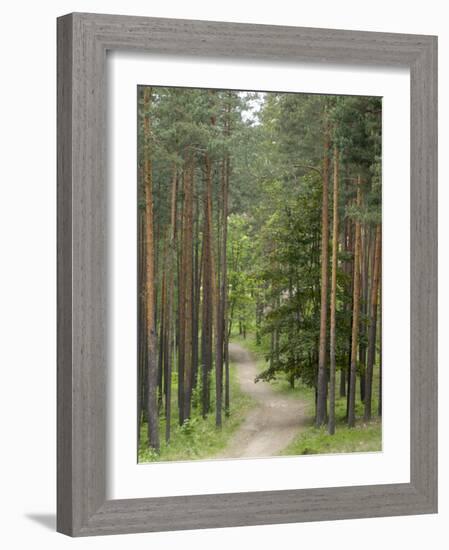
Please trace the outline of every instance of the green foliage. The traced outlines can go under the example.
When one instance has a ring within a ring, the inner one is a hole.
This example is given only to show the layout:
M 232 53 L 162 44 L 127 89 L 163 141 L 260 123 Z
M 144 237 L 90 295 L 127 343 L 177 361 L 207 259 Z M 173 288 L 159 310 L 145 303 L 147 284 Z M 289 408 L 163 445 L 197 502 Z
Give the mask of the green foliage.
M 367 423 L 358 422 L 354 428 L 349 428 L 343 421 L 337 424 L 335 434 L 330 437 L 326 427 L 317 428 L 310 426 L 300 433 L 297 437 L 281 454 L 286 455 L 329 454 L 340 453 L 363 452 L 373 452 L 382 451 L 381 422 L 377 419 Z
M 326 427 L 315 428 L 313 424 L 314 418 L 314 392 L 312 388 L 300 382 L 292 386 L 287 376 L 282 372 L 277 372 L 271 382 L 271 387 L 276 391 L 300 399 L 308 404 L 306 415 L 306 427 L 300 430 L 296 438 L 281 454 L 286 455 L 323 454 L 360 452 L 373 452 L 382 450 L 382 433 L 381 420 L 377 418 L 367 423 L 359 420 L 354 428 L 348 428 L 346 421 L 346 397 L 336 399 L 336 433 L 330 437 Z M 245 340 L 237 335 L 233 335 L 233 340 L 244 346 L 255 356 L 259 371 L 263 372 L 267 369 L 266 354 L 269 344 L 265 338 L 261 345 L 257 345 L 254 335 L 250 333 Z M 373 410 L 377 409 L 377 399 L 379 379 L 379 370 L 377 366 L 374 372 L 373 389 Z M 357 399 L 356 412 L 359 417 L 363 416 L 363 404 Z
M 263 96 L 256 136 L 258 149 L 251 152 L 251 169 L 257 180 L 257 191 L 243 213 L 230 219 L 228 250 L 230 255 L 236 249 L 243 249 L 242 259 L 232 271 L 230 294 L 235 298 L 236 308 L 250 330 L 256 329 L 259 338 L 269 336 L 273 341 L 266 352 L 267 366 L 260 374 L 261 379 L 272 381 L 280 373 L 313 387 L 316 382 L 320 312 L 321 272 L 321 226 L 323 135 L 328 127 L 334 145 L 339 147 L 343 168 L 340 185 L 340 227 L 344 227 L 346 220 L 359 220 L 368 225 L 380 222 L 381 186 L 380 172 L 381 122 L 381 98 L 343 96 L 335 97 L 301 94 L 273 94 Z M 339 254 L 337 277 L 336 350 L 338 368 L 348 365 L 348 336 L 351 330 L 351 286 L 345 263 L 353 258 L 342 249 Z M 356 179 L 361 176 L 364 200 L 361 209 L 355 206 Z M 361 331 L 360 343 L 366 345 L 366 331 Z M 366 326 L 367 318 L 362 313 L 361 323 Z
M 147 446 L 147 424 L 143 423 L 141 427 L 141 441 L 137 462 L 142 463 L 160 461 L 174 461 L 211 458 L 225 448 L 233 434 L 237 430 L 247 413 L 254 404 L 251 398 L 241 391 L 235 375 L 235 367 L 231 363 L 231 387 L 232 403 L 229 417 L 223 417 L 223 426 L 221 430 L 215 428 L 214 403 L 212 411 L 204 420 L 201 416 L 200 410 L 194 408 L 191 419 L 184 422 L 180 427 L 176 415 L 172 416 L 171 431 L 171 443 L 162 442 L 159 454 Z M 173 376 L 173 410 L 177 408 L 177 379 Z M 163 434 L 165 426 L 162 416 L 160 422 L 160 433 Z
M 200 272 L 205 226 L 204 204 L 206 173 L 212 177 L 212 255 L 216 274 L 215 293 L 222 279 L 220 245 L 227 222 L 228 331 L 235 335 L 239 326 L 247 336 L 246 344 L 257 354 L 260 371 L 258 379 L 269 381 L 276 391 L 289 392 L 308 399 L 313 414 L 318 359 L 321 285 L 321 224 L 323 197 L 323 165 L 329 160 L 331 179 L 333 147 L 338 147 L 340 159 L 340 186 L 338 204 L 341 237 L 345 238 L 345 225 L 350 229 L 356 219 L 364 224 L 365 236 L 381 219 L 381 99 L 373 97 L 332 96 L 153 87 L 149 107 L 143 104 L 143 87 L 138 88 L 138 114 L 151 122 L 149 135 L 143 135 L 143 124 L 138 124 L 139 160 L 150 148 L 153 182 L 156 282 L 156 303 L 162 302 L 161 284 L 170 226 L 171 205 L 169 198 L 172 181 L 177 182 L 177 231 L 182 232 L 182 217 L 184 168 L 193 164 L 193 254 Z M 227 418 L 221 431 L 215 429 L 213 394 L 210 413 L 206 419 L 201 418 L 201 380 L 192 391 L 192 417 L 181 426 L 177 423 L 177 365 L 173 361 L 171 443 L 162 445 L 161 453 L 156 455 L 146 448 L 146 425 L 142 426 L 140 461 L 173 460 L 210 457 L 224 446 L 250 406 L 232 377 L 231 417 Z M 351 255 L 342 244 L 338 253 L 336 315 L 336 351 L 337 371 L 345 370 L 348 364 L 351 327 Z M 229 159 L 229 208 L 227 221 L 222 219 L 224 168 Z M 357 344 L 366 346 L 368 320 L 365 296 L 361 309 L 361 329 Z M 296 447 L 309 450 L 321 446 L 321 432 L 308 432 L 308 438 Z M 174 312 L 178 309 L 179 265 L 174 276 Z M 337 428 L 342 427 L 345 399 L 337 402 Z M 138 207 L 142 211 L 146 205 L 140 169 Z M 350 434 L 335 437 L 335 445 L 350 445 Z M 357 181 L 361 182 L 362 206 L 355 206 Z M 178 239 L 175 252 L 179 264 L 181 244 Z M 161 435 L 166 431 L 161 411 Z M 325 136 L 330 140 L 328 149 L 324 148 Z M 356 411 L 360 416 L 362 404 L 358 402 Z M 195 335 L 201 343 L 201 327 Z M 373 390 L 373 411 L 377 393 Z M 329 193 L 330 213 L 333 198 Z M 365 369 L 360 362 L 359 374 Z M 212 372 L 211 389 L 215 385 Z

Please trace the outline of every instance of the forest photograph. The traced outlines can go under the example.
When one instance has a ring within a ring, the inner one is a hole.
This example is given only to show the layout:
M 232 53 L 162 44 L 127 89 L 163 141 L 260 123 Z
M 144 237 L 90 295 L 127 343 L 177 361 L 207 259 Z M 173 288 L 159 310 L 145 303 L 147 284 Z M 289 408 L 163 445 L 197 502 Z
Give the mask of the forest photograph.
M 382 451 L 382 97 L 142 86 L 137 87 L 137 171 L 138 321 L 137 454 L 139 463 Z

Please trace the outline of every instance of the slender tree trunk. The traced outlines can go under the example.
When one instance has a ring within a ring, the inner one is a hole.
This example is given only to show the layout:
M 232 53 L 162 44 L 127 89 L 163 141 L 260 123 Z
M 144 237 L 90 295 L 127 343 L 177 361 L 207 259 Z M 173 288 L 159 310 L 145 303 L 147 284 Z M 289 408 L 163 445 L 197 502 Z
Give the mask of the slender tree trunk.
M 213 262 L 212 237 L 212 171 L 211 160 L 206 153 L 205 162 L 205 180 L 203 234 L 203 283 L 202 320 L 202 349 L 201 353 L 202 361 L 202 414 L 205 418 L 210 409 L 210 374 L 212 370 L 213 358 L 213 282 L 214 275 Z
M 259 347 L 261 344 L 261 324 L 263 311 L 263 307 L 260 300 L 260 296 L 258 295 L 256 299 L 256 343 Z
M 146 313 L 145 290 L 146 286 L 145 281 L 145 211 L 139 208 L 139 268 L 138 272 L 139 282 L 139 310 L 138 314 L 139 318 L 139 373 L 138 387 L 139 391 L 138 396 L 138 418 L 137 427 L 138 449 L 140 446 L 140 429 L 143 422 L 147 420 L 146 408 L 147 402 L 147 376 L 146 353 Z
M 288 375 L 289 384 L 291 389 L 294 389 L 295 385 L 296 366 L 301 363 L 297 359 L 294 349 L 296 323 L 290 322 L 288 330 L 288 346 L 289 350 L 288 355 L 288 365 L 287 367 L 289 372 Z M 294 294 L 293 289 L 293 283 L 292 276 L 289 276 L 289 301 L 293 298 Z
M 223 364 L 223 351 L 224 321 L 223 280 L 224 276 L 223 269 L 223 261 L 226 256 L 225 250 L 223 248 L 223 243 L 224 239 L 220 238 L 221 234 L 221 229 L 220 218 L 224 218 L 220 214 L 220 206 L 218 203 L 217 210 L 217 256 L 218 261 L 217 272 L 218 290 L 216 298 L 217 309 L 216 326 L 216 359 L 215 363 L 216 375 L 216 426 L 221 428 L 222 422 Z M 222 168 L 222 205 L 224 214 L 224 208 L 223 204 L 225 196 L 225 186 L 224 165 Z
M 152 167 L 150 148 L 151 131 L 149 110 L 151 103 L 152 88 L 147 87 L 144 91 L 144 174 L 145 198 L 146 236 L 146 299 L 148 380 L 147 408 L 148 412 L 148 446 L 158 452 L 160 448 L 159 431 L 159 421 L 157 397 L 158 374 L 157 355 L 157 337 L 155 323 L 155 283 L 154 260 L 154 244 L 153 225 L 154 221 L 153 210 Z
M 354 258 L 355 230 L 355 226 L 348 217 L 348 250 L 351 255 L 351 259 L 347 265 L 348 275 L 350 276 L 349 291 L 349 295 L 351 296 L 350 303 L 350 319 L 349 328 L 350 326 L 348 341 L 348 347 L 346 377 L 347 394 L 346 405 L 346 421 L 349 415 L 349 406 L 351 367 L 352 341 L 352 335 L 353 313 L 354 309 L 353 305 L 354 291 Z
M 192 320 L 193 268 L 193 191 L 194 169 L 194 160 L 192 152 L 188 150 L 186 162 L 186 170 L 184 184 L 184 225 L 183 236 L 184 238 L 182 250 L 183 257 L 184 297 L 184 401 L 183 405 L 184 409 L 184 413 L 183 418 L 184 422 L 190 418 L 191 410 L 192 378 L 192 357 L 193 345 Z
M 159 337 L 159 343 L 158 374 L 158 410 L 161 411 L 163 406 L 163 397 L 164 393 L 163 388 L 164 377 L 163 373 L 164 369 L 164 353 L 165 349 L 166 327 L 165 323 L 166 309 L 166 264 L 167 248 L 165 247 L 164 256 L 162 263 L 162 274 L 161 287 L 160 310 Z
M 200 301 L 201 277 L 201 264 L 199 240 L 200 211 L 199 200 L 199 194 L 197 194 L 195 205 L 195 219 L 194 252 L 193 261 L 194 265 L 193 269 L 194 279 L 192 297 L 193 304 L 192 319 L 192 332 L 193 336 L 192 347 L 192 388 L 196 388 L 197 384 L 198 376 L 199 350 L 198 340 L 199 338 L 199 323 Z
M 170 440 L 171 430 L 171 402 L 172 362 L 174 359 L 174 340 L 175 326 L 174 303 L 174 276 L 176 261 L 176 227 L 177 169 L 175 164 L 173 168 L 171 199 L 171 210 L 170 231 L 168 253 L 169 258 L 167 271 L 168 273 L 167 291 L 168 297 L 166 323 L 166 332 L 164 362 L 165 380 L 165 412 L 166 424 L 165 437 L 167 444 Z
M 222 221 L 223 225 L 222 248 L 222 258 L 221 262 L 222 274 L 221 284 L 222 284 L 221 292 L 222 310 L 222 322 L 221 333 L 223 341 L 223 355 L 225 371 L 225 414 L 229 417 L 230 407 L 230 383 L 229 360 L 228 348 L 227 325 L 228 321 L 227 276 L 227 235 L 228 213 L 229 174 L 230 166 L 229 155 L 226 155 L 223 164 L 223 174 L 222 189 L 223 197 L 222 204 L 223 212 Z M 229 121 L 227 121 L 227 133 L 229 133 Z
M 235 299 L 232 299 L 230 305 L 230 310 L 228 324 L 228 342 L 230 338 L 231 337 L 233 324 L 234 314 L 235 303 Z
M 374 262 L 372 268 L 372 279 L 370 317 L 367 368 L 365 384 L 365 394 L 364 419 L 367 421 L 371 419 L 372 399 L 372 390 L 373 370 L 375 362 L 376 348 L 377 316 L 379 283 L 379 279 L 381 256 L 381 226 L 379 223 L 376 228 L 375 243 L 375 251 Z
M 154 286 L 155 288 L 154 295 L 155 327 L 156 335 L 158 334 L 159 326 L 158 328 L 159 320 L 159 290 L 161 287 L 160 272 L 164 270 L 159 270 L 159 259 L 160 237 L 160 223 L 159 216 L 153 215 L 153 231 L 154 253 L 154 268 L 155 280 Z M 154 196 L 159 196 L 160 184 L 160 180 L 157 178 L 156 183 L 157 189 L 153 181 L 153 211 L 154 209 Z M 160 396 L 159 392 L 160 386 L 160 380 L 159 361 L 158 364 L 158 405 Z M 158 354 L 159 352 L 159 343 L 158 345 Z M 158 342 L 158 337 L 156 337 L 156 338 Z
M 346 397 L 346 371 L 342 364 L 340 371 L 340 377 L 339 396 L 342 397 Z
M 202 246 L 203 250 L 202 255 L 202 261 L 203 265 L 202 270 L 203 274 L 202 295 L 202 299 L 201 306 L 202 310 L 201 317 L 202 326 L 201 331 L 201 408 L 203 418 L 206 418 L 209 411 L 209 377 L 211 358 L 210 347 L 210 337 L 211 323 L 209 313 L 210 309 L 209 300 L 209 260 L 206 246 L 207 232 L 207 226 L 206 215 L 207 211 L 205 206 L 204 226 L 203 231 Z M 206 206 L 207 199 L 203 200 Z
M 336 304 L 337 282 L 338 244 L 338 190 L 339 168 L 339 155 L 337 146 L 334 146 L 334 162 L 333 185 L 333 224 L 332 247 L 332 269 L 331 292 L 330 319 L 330 362 L 329 407 L 329 414 L 328 431 L 332 436 L 335 432 L 335 402 L 336 370 Z
M 340 384 L 339 397 L 346 397 L 346 386 L 347 374 L 349 370 L 349 360 L 347 366 L 342 363 L 340 371 Z M 347 255 L 350 251 L 349 246 L 350 221 L 348 217 L 344 225 L 344 230 L 342 233 L 342 249 Z M 349 260 L 345 259 L 343 263 L 343 270 L 346 276 L 350 277 L 350 267 Z M 350 305 L 347 300 L 345 300 L 344 307 L 345 315 L 349 316 L 351 309 Z M 345 281 L 345 292 L 348 292 L 348 296 L 352 294 L 349 291 L 349 286 Z M 351 346 L 349 341 L 348 351 L 349 349 L 348 355 L 350 358 Z
M 355 409 L 356 387 L 357 356 L 358 342 L 358 337 L 360 310 L 360 255 L 361 249 L 361 224 L 358 217 L 355 224 L 355 245 L 354 260 L 353 305 L 351 349 L 350 381 L 349 388 L 348 427 L 355 427 Z M 361 206 L 361 183 L 359 175 L 357 183 L 357 206 L 359 211 Z
M 323 158 L 322 181 L 322 217 L 321 256 L 321 296 L 320 319 L 319 352 L 317 387 L 317 395 L 316 416 L 315 423 L 317 427 L 325 423 L 327 414 L 327 383 L 326 360 L 327 305 L 328 283 L 328 249 L 329 245 L 328 210 L 329 164 L 329 149 L 330 145 L 329 124 L 326 120 Z
M 360 399 L 364 404 L 365 398 L 367 348 L 367 324 L 366 320 L 369 316 L 369 271 L 373 245 L 372 247 L 371 228 L 366 224 L 362 231 L 361 248 L 361 315 L 363 316 L 360 321 L 360 336 L 359 353 L 360 375 Z
M 220 291 L 218 291 L 216 298 L 217 309 L 216 314 L 216 361 L 215 365 L 216 381 L 216 426 L 221 429 L 222 423 L 223 391 L 223 312 L 222 301 L 220 298 Z
M 185 228 L 184 219 L 185 209 L 184 205 L 185 199 L 185 184 L 186 176 L 184 167 L 181 178 L 182 184 L 182 190 L 181 195 L 182 199 L 180 209 L 180 233 L 179 237 L 180 247 L 178 262 L 178 401 L 179 425 L 183 425 L 185 419 L 184 414 L 185 410 L 184 405 L 185 392 L 184 388 L 185 368 L 185 278 L 185 265 L 184 232 Z

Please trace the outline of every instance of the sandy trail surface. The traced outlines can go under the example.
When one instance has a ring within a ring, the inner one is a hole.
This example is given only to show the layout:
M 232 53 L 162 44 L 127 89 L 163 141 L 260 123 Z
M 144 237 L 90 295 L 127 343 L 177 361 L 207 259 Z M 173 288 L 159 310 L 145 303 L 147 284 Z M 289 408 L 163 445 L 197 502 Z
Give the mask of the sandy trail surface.
M 227 448 L 213 458 L 265 457 L 278 455 L 294 438 L 303 427 L 306 420 L 306 413 L 307 403 L 302 400 L 276 392 L 272 388 L 269 383 L 262 381 L 254 382 L 258 372 L 254 359 L 248 351 L 236 343 L 229 343 L 229 349 L 230 359 L 235 363 L 238 381 L 243 392 L 251 396 L 258 403 L 249 413 L 232 438 Z

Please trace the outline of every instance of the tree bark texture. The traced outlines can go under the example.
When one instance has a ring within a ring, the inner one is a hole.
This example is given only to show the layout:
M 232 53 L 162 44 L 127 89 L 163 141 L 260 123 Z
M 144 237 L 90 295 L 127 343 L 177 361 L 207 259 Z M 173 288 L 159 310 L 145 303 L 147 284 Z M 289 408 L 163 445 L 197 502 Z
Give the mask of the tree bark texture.
M 377 322 L 378 297 L 379 291 L 379 281 L 381 257 L 381 226 L 379 223 L 376 228 L 375 243 L 375 252 L 374 261 L 372 269 L 372 283 L 370 303 L 370 321 L 369 328 L 368 349 L 367 368 L 365 384 L 365 394 L 364 419 L 367 421 L 371 419 L 373 370 L 375 362 L 376 350 Z
M 361 245 L 361 223 L 358 217 L 355 223 L 355 239 L 354 262 L 353 289 L 353 306 L 352 325 L 351 348 L 350 380 L 349 387 L 348 424 L 349 427 L 355 427 L 355 405 L 356 393 L 357 361 L 358 337 L 360 312 L 360 267 Z M 360 211 L 361 204 L 361 183 L 359 175 L 357 183 L 357 206 Z
M 160 448 L 159 431 L 159 421 L 157 397 L 158 384 L 157 339 L 155 320 L 155 273 L 154 268 L 153 199 L 152 176 L 152 164 L 150 148 L 151 132 L 151 124 L 149 111 L 151 104 L 151 88 L 145 88 L 144 93 L 144 172 L 146 228 L 145 232 L 146 240 L 146 293 L 147 345 L 148 385 L 147 403 L 148 417 L 148 446 L 158 452 Z
M 319 353 L 318 365 L 317 388 L 317 402 L 315 423 L 318 427 L 326 422 L 327 410 L 327 382 L 326 361 L 327 331 L 328 275 L 329 219 L 328 211 L 329 165 L 329 151 L 330 145 L 329 124 L 326 120 L 323 157 L 322 182 L 322 218 L 321 227 L 322 231 L 321 240 L 321 291 L 320 314 Z
M 336 306 L 337 284 L 338 246 L 338 196 L 339 162 L 339 153 L 336 145 L 334 151 L 333 191 L 333 224 L 332 247 L 332 269 L 331 292 L 330 317 L 330 365 L 329 388 L 329 414 L 328 431 L 332 436 L 335 432 L 335 416 L 336 360 Z

